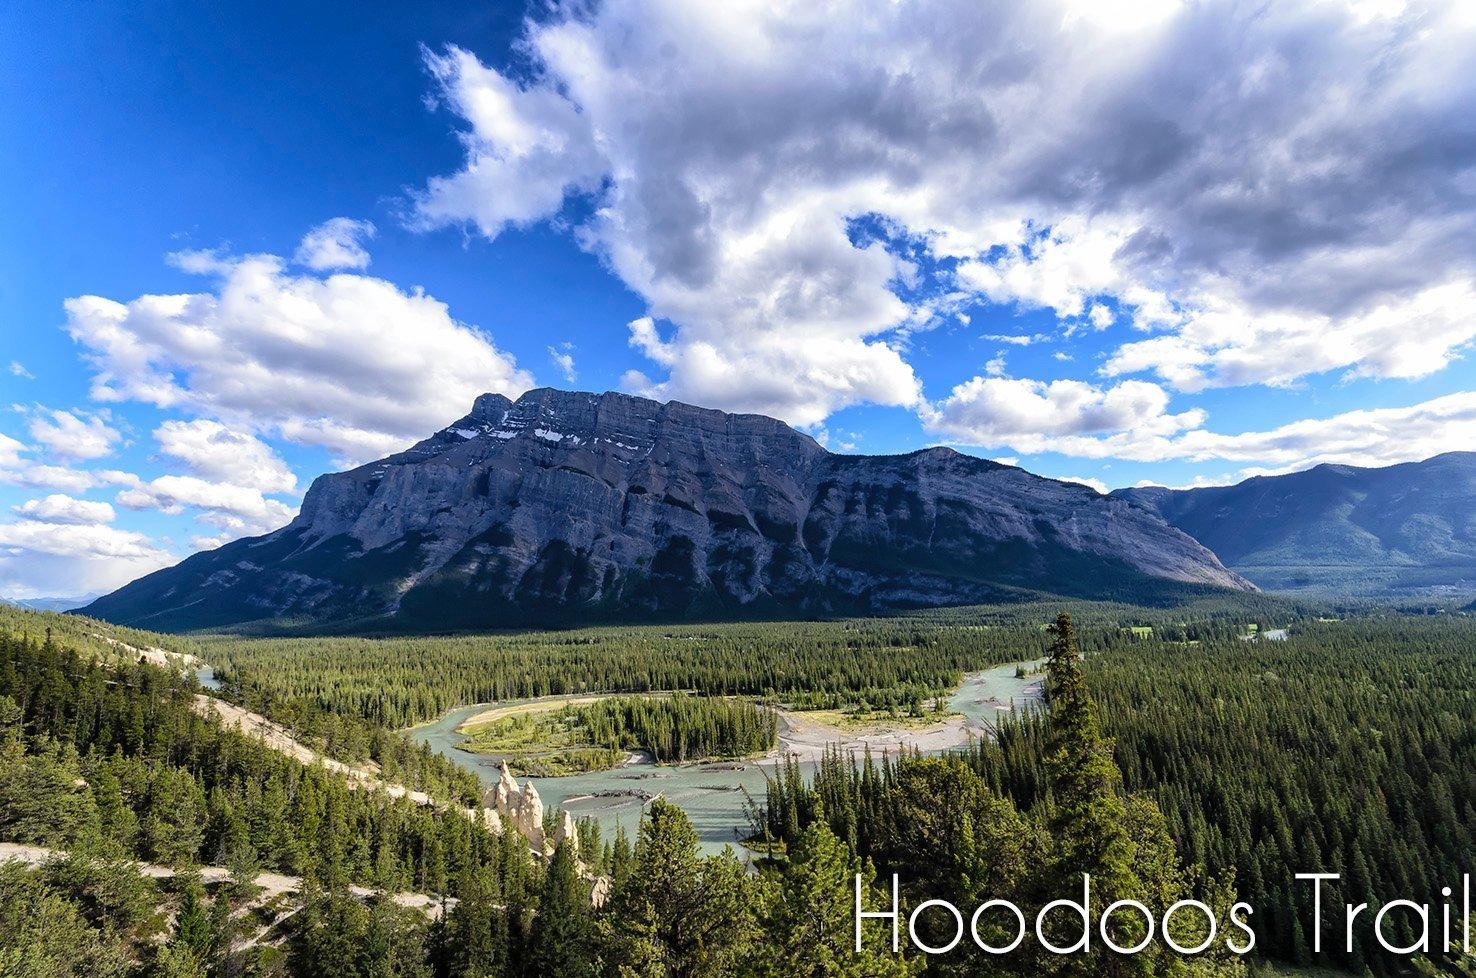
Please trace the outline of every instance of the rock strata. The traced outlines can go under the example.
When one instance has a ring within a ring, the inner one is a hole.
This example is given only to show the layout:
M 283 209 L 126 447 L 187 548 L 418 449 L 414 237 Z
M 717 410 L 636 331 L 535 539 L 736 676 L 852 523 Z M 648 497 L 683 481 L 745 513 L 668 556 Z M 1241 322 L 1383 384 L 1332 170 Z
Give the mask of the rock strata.
M 482 395 L 467 416 L 399 454 L 314 481 L 295 520 L 272 534 L 233 542 L 141 579 L 92 603 L 86 614 L 153 629 L 218 628 L 254 622 L 429 630 L 592 621 L 863 613 L 1010 599 L 1039 593 L 1148 601 L 1190 590 L 1251 588 L 1201 544 L 1140 505 L 943 447 L 890 456 L 837 455 L 778 420 L 609 393 L 599 395 L 539 389 L 512 401 L 498 394 Z

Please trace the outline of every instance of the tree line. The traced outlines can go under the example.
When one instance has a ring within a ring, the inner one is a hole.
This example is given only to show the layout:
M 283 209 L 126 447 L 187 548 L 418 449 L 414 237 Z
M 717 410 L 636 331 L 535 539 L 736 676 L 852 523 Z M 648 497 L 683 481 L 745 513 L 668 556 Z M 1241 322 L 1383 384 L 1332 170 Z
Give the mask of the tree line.
M 545 696 L 689 690 L 712 696 L 762 697 L 804 708 L 837 708 L 863 703 L 873 708 L 906 710 L 955 688 L 963 672 L 1020 660 L 1040 659 L 1048 647 L 1044 626 L 1058 606 L 1037 601 L 1013 604 L 932 610 L 890 618 L 594 628 L 459 636 L 268 638 L 205 636 L 190 640 L 245 701 L 260 705 L 269 716 L 294 703 L 396 729 L 434 718 L 459 705 Z M 1110 603 L 1079 602 L 1080 615 L 1087 624 L 1084 651 L 1093 655 L 1108 635 L 1130 625 L 1151 626 L 1158 635 L 1184 640 L 1235 635 L 1253 621 L 1268 625 L 1306 614 L 1307 610 L 1262 594 L 1201 598 L 1181 606 L 1154 610 Z
M 650 752 L 658 763 L 681 762 L 706 758 L 731 758 L 761 753 L 774 747 L 777 739 L 777 713 L 743 700 L 678 695 L 671 697 L 611 697 L 592 704 L 566 708 L 577 727 L 594 745 L 628 750 L 641 748 Z
M 642 627 L 428 638 L 204 639 L 204 652 L 245 696 L 286 702 L 304 700 L 394 729 L 433 718 L 458 705 L 545 696 L 690 690 L 710 696 L 796 698 L 808 705 L 832 705 L 826 694 L 846 703 L 861 699 L 878 704 L 901 704 L 943 694 L 957 684 L 963 671 L 1012 660 L 1021 644 L 1044 649 L 1039 627 L 1017 624 L 981 632 L 903 619 L 796 623 L 750 623 L 678 628 Z

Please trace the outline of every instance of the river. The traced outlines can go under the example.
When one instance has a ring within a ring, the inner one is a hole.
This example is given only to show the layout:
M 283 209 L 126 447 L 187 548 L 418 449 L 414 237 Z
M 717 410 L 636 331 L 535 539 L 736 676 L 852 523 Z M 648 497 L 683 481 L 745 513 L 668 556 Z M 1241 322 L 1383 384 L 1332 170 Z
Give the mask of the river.
M 691 818 L 705 852 L 717 852 L 747 833 L 747 799 L 763 802 L 766 776 L 772 776 L 777 762 L 773 757 L 758 761 L 684 765 L 643 764 L 564 777 L 531 779 L 546 806 L 563 808 L 578 817 L 594 817 L 607 840 L 622 826 L 633 837 L 648 797 L 659 794 L 683 808 Z M 962 715 L 966 736 L 987 736 L 999 717 L 1017 709 L 1028 709 L 1039 701 L 1039 677 L 1017 677 L 1017 662 L 966 675 L 950 700 L 950 709 Z M 488 786 L 496 782 L 501 760 L 495 756 L 464 751 L 458 747 L 465 738 L 455 730 L 470 716 L 487 708 L 488 703 L 455 708 L 435 721 L 406 731 L 407 736 L 476 771 Z M 801 764 L 807 774 L 816 768 L 813 760 Z

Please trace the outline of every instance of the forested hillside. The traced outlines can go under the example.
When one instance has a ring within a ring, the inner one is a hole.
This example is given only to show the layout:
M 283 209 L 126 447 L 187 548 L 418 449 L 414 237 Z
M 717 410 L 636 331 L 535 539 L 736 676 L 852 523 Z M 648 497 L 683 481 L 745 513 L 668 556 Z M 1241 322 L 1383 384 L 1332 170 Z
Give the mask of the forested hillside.
M 1403 974 L 1409 963 L 1378 951 L 1365 918 L 1349 955 L 1332 939 L 1320 959 L 1311 954 L 1311 889 L 1292 878 L 1297 871 L 1341 873 L 1335 900 L 1373 904 L 1404 898 L 1441 904 L 1441 886 L 1458 887 L 1476 844 L 1476 621 L 1464 618 L 1389 616 L 1342 622 L 1303 620 L 1285 641 L 1251 640 L 1208 629 L 1192 640 L 1162 628 L 1158 635 L 1095 629 L 1087 634 L 1085 672 L 1111 738 L 1124 790 L 1154 803 L 1185 861 L 1233 883 L 1240 898 L 1253 904 L 1261 951 L 1284 962 Z M 921 817 L 905 767 L 880 763 L 854 768 L 848 759 L 831 758 L 810 786 L 792 769 L 773 785 L 760 827 L 778 838 L 791 838 L 817 812 L 884 871 L 892 864 L 887 841 L 896 819 Z M 1061 802 L 1052 790 L 1053 720 L 1038 716 L 1002 727 L 998 744 L 983 744 L 958 760 L 970 772 L 946 775 L 1000 794 L 1025 813 L 1048 813 Z M 1391 940 L 1411 942 L 1410 922 L 1390 919 Z M 1330 917 L 1329 933 L 1341 934 L 1341 918 Z
M 324 913 L 346 913 L 344 886 L 357 881 L 390 891 L 412 889 L 446 894 L 458 879 L 499 864 L 501 840 L 461 814 L 350 788 L 339 776 L 305 766 L 239 733 L 226 731 L 191 708 L 198 686 L 168 670 L 124 663 L 109 667 L 54 641 L 0 633 L 0 841 L 38 845 L 74 853 L 72 860 L 30 875 L 7 869 L 15 894 L 27 893 L 55 907 L 59 926 L 97 954 L 79 974 L 124 973 L 150 964 L 170 974 L 183 958 L 223 966 L 230 947 L 229 893 L 217 893 L 196 934 L 179 930 L 159 947 L 151 936 L 169 929 L 152 911 L 154 900 L 178 912 L 205 897 L 185 876 L 184 890 L 164 899 L 126 868 L 129 860 L 186 868 L 206 864 L 226 865 L 244 886 L 257 872 L 270 871 L 305 877 Z M 13 914 L 0 920 L 0 947 L 16 948 L 36 923 Z M 400 928 L 403 915 L 386 907 L 374 926 Z M 109 894 L 100 907 L 77 902 L 100 886 Z M 233 969 L 273 959 L 271 954 L 244 953 Z M 297 925 L 312 928 L 315 913 L 309 912 Z
M 753 875 L 731 854 L 700 858 L 692 825 L 679 809 L 659 800 L 652 804 L 633 849 L 623 837 L 608 845 L 586 835 L 580 845 L 614 882 L 609 902 L 595 909 L 568 843 L 544 866 L 529 860 L 527 845 L 491 836 L 464 817 L 360 792 L 203 720 L 188 707 L 195 692 L 190 681 L 145 665 L 110 670 L 49 642 L 6 636 L 0 645 L 5 749 L 0 761 L 0 838 L 67 847 L 77 855 L 37 871 L 6 867 L 0 905 L 0 956 L 30 955 L 52 974 L 451 976 L 488 978 L 653 975 L 698 978 L 794 978 L 837 974 L 905 978 L 925 963 L 881 950 L 886 931 L 876 927 L 863 954 L 851 951 L 851 880 L 872 875 L 847 843 L 814 818 L 788 838 L 788 858 Z M 1066 631 L 1057 633 L 1052 682 L 1073 694 L 1057 698 L 1050 783 L 1065 803 L 1047 817 L 1023 812 L 956 762 L 914 759 L 897 765 L 911 815 L 888 823 L 886 847 L 912 872 L 951 887 L 960 868 L 981 887 L 1011 886 L 1027 906 L 1085 867 L 1124 893 L 1152 884 L 1151 906 L 1196 892 L 1223 909 L 1229 890 L 1200 884 L 1182 868 L 1151 804 L 1123 799 Z M 234 937 L 236 891 L 260 864 L 301 871 L 305 878 L 299 907 L 280 918 L 277 938 L 246 947 Z M 132 856 L 188 867 L 203 859 L 226 858 L 240 868 L 229 885 L 208 889 L 185 877 L 166 894 L 119 862 Z M 353 879 L 453 895 L 455 908 L 435 922 L 371 897 L 366 904 L 345 889 Z M 1068 975 L 1108 958 L 1073 959 L 1026 950 L 989 968 L 1000 975 Z M 1188 964 L 1161 946 L 1142 958 L 1144 973 L 1236 974 L 1239 968 L 1220 948 Z M 928 961 L 929 975 L 978 974 L 983 957 L 965 952 Z M 22 901 L 49 908 L 44 935 Z M 1174 932 L 1186 942 L 1199 938 L 1204 926 L 1186 922 Z M 880 907 L 881 893 L 864 883 L 867 906 Z
M 1476 452 L 1452 451 L 1421 461 L 1376 468 L 1325 464 L 1300 472 L 1252 478 L 1234 485 L 1173 490 L 1160 487 L 1125 488 L 1111 494 L 1149 508 L 1214 551 L 1227 565 L 1270 590 L 1384 598 L 1451 597 L 1476 591 Z
M 876 758 L 859 766 L 832 756 L 809 781 L 796 769 L 780 770 L 756 821 L 781 853 L 777 864 L 748 875 L 734 856 L 703 858 L 681 810 L 657 802 L 634 843 L 581 826 L 581 859 L 614 880 L 610 902 L 597 910 L 570 851 L 541 864 L 512 836 L 495 837 L 464 816 L 359 790 L 220 727 L 190 708 L 199 689 L 190 675 L 137 663 L 86 625 L 84 654 L 44 630 L 49 617 L 20 614 L 0 636 L 0 841 L 46 845 L 74 855 L 44 869 L 6 868 L 0 904 L 0 956 L 34 945 L 58 974 L 561 976 L 642 974 L 781 978 L 827 974 L 849 940 L 849 874 L 863 864 L 911 881 L 902 898 L 1006 896 L 1027 907 L 1061 891 L 1074 866 L 1097 866 L 1108 886 L 1167 898 L 1195 894 L 1217 909 L 1237 898 L 1253 904 L 1260 952 L 1282 961 L 1397 974 L 1408 964 L 1373 952 L 1365 929 L 1353 954 L 1310 954 L 1308 889 L 1295 889 L 1290 875 L 1307 866 L 1344 874 L 1346 900 L 1431 899 L 1466 870 L 1476 824 L 1476 622 L 1461 616 L 1395 616 L 1327 622 L 1269 603 L 1262 619 L 1218 604 L 1173 612 L 1084 605 L 1079 663 L 1031 608 L 952 610 L 894 620 L 584 631 L 416 640 L 203 641 L 193 648 L 229 666 L 225 695 L 258 704 L 341 756 L 357 753 L 455 803 L 472 800 L 476 782 L 441 759 L 429 760 L 369 717 L 402 722 L 485 690 L 528 692 L 672 686 L 824 702 L 946 688 L 962 670 L 1051 653 L 1050 714 L 1003 726 L 998 742 L 945 758 Z M 1025 953 L 1001 959 L 960 954 L 901 962 L 888 954 L 862 955 L 848 975 L 1070 974 L 1069 960 Z M 300 895 L 271 913 L 229 884 L 199 885 L 189 866 L 231 865 L 234 880 L 268 869 L 303 877 Z M 617 698 L 597 713 L 611 743 L 678 735 L 650 699 L 634 714 Z M 348 884 L 444 895 L 458 901 L 443 920 L 349 892 Z M 183 868 L 173 882 L 140 879 L 129 860 Z M 1141 974 L 1184 974 L 1175 956 L 1141 957 Z M 1236 968 L 1224 958 L 1196 960 L 1194 974 Z M 272 925 L 269 939 L 242 948 L 242 933 Z M 681 737 L 718 729 L 694 714 Z M 1285 640 L 1254 636 L 1290 623 Z

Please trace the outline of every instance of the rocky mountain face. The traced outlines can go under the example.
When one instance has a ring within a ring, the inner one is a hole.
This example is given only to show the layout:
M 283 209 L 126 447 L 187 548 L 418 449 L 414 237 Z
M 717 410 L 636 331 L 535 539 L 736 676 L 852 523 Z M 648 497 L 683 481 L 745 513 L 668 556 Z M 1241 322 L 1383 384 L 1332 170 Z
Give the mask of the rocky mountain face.
M 1325 465 L 1289 475 L 1253 478 L 1233 486 L 1177 490 L 1150 488 L 1116 490 L 1112 495 L 1145 506 L 1208 546 L 1231 568 L 1266 589 L 1378 597 L 1425 596 L 1476 591 L 1476 452 L 1451 452 L 1420 462 L 1377 468 Z
M 901 456 L 838 456 L 779 421 L 609 393 L 598 395 L 539 389 L 516 400 L 483 394 L 466 417 L 398 455 L 314 481 L 294 522 L 264 537 L 240 540 L 134 582 L 83 609 L 88 615 L 158 629 L 214 628 L 258 621 L 422 630 L 612 620 L 852 613 L 997 600 L 1029 592 L 1145 600 L 1193 589 L 1250 587 L 1200 544 L 1138 505 L 939 447 Z

